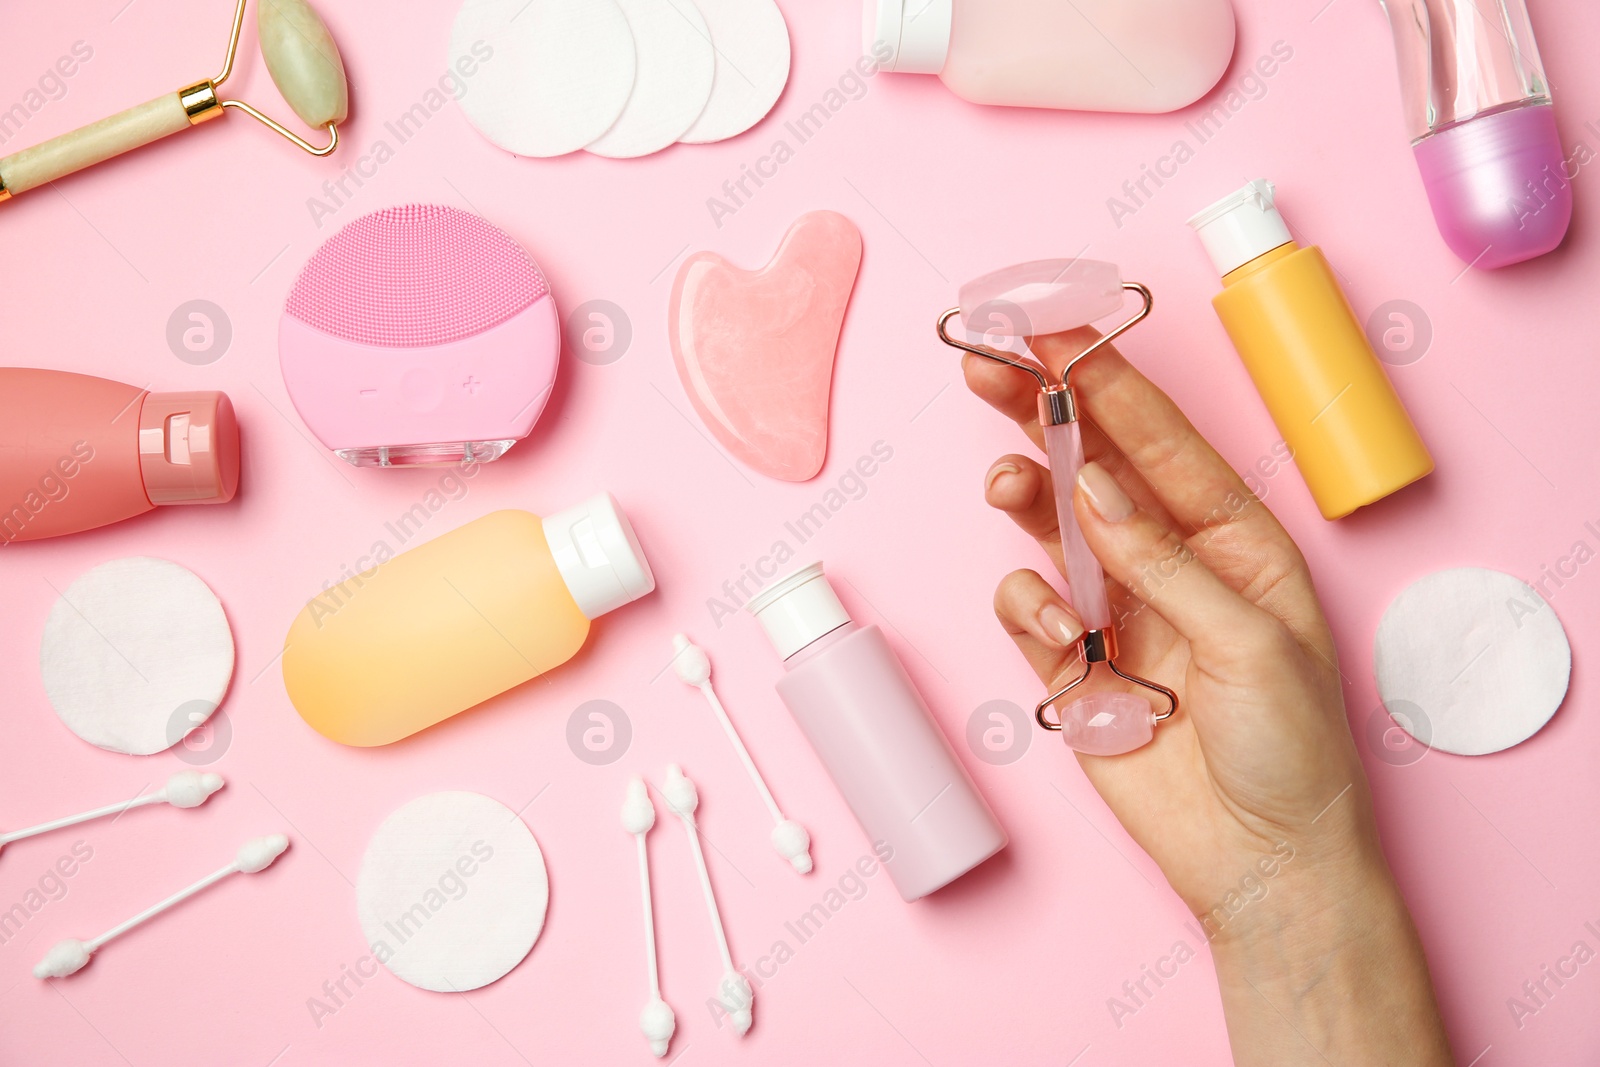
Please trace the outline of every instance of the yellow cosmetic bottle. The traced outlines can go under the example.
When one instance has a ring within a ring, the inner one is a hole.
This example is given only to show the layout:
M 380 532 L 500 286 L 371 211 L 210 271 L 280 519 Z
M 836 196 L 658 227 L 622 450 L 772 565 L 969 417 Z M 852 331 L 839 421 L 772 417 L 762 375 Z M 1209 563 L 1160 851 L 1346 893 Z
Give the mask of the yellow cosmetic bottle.
M 1393 388 L 1319 247 L 1297 245 L 1274 205 L 1272 184 L 1258 179 L 1189 219 L 1222 277 L 1224 288 L 1212 302 L 1325 519 L 1334 520 L 1388 495 L 1433 471 L 1433 461 Z
M 609 493 L 545 518 L 514 510 L 497 511 L 395 556 L 311 599 L 290 627 L 281 661 L 289 698 L 309 725 L 332 740 L 355 746 L 377 746 L 399 740 L 521 684 L 568 660 L 585 643 L 591 619 L 651 592 L 655 581 L 630 525 Z

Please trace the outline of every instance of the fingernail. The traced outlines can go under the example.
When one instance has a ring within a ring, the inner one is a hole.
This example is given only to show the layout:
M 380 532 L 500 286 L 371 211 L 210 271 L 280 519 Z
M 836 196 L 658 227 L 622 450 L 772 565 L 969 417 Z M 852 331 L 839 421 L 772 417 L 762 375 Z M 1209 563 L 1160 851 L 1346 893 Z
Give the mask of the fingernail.
M 1004 474 L 1020 474 L 1021 470 L 1019 466 L 1009 461 L 1001 461 L 994 464 L 987 473 L 985 481 L 985 491 L 989 490 L 997 478 Z
M 1135 512 L 1135 505 L 1113 477 L 1095 462 L 1089 462 L 1081 468 L 1078 477 L 1078 483 L 1095 512 L 1105 521 L 1115 523 L 1126 520 Z
M 1053 604 L 1048 604 L 1039 611 L 1039 621 L 1045 632 L 1064 647 L 1069 647 L 1077 642 L 1084 634 L 1084 628 L 1075 617 L 1061 607 Z

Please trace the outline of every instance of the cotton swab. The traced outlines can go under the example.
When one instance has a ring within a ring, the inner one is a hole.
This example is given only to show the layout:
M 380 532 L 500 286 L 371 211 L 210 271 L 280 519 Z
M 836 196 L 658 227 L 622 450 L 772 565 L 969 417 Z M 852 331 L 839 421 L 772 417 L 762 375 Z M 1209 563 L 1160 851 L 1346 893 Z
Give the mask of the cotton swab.
M 771 814 L 775 824 L 770 836 L 773 846 L 801 874 L 809 873 L 814 867 L 809 851 L 810 838 L 805 828 L 796 821 L 785 818 L 716 693 L 710 678 L 710 666 L 707 654 L 684 635 L 676 634 L 673 640 L 676 653 L 673 664 L 679 679 L 699 689 L 714 712 Z
M 655 823 L 655 810 L 642 776 L 634 776 L 629 782 L 622 812 L 622 825 L 636 840 L 640 883 L 644 917 L 646 953 L 652 997 L 640 1014 L 640 1025 L 656 1057 L 665 1056 L 675 1028 L 675 1013 L 661 996 L 655 939 L 646 836 Z
M 187 770 L 174 773 L 161 791 L 137 797 L 131 800 L 106 806 L 8 833 L 0 834 L 0 848 L 13 842 L 110 815 L 116 815 L 132 808 L 162 803 L 167 803 L 179 808 L 192 808 L 201 805 L 225 783 L 218 774 Z
M 703 893 L 709 912 L 724 967 L 718 991 L 720 1002 L 729 1015 L 738 1034 L 742 1036 L 751 1028 L 752 1020 L 753 990 L 748 980 L 738 971 L 733 962 L 698 835 L 694 814 L 698 804 L 698 792 L 693 782 L 684 775 L 677 764 L 668 767 L 662 791 L 670 810 L 679 817 L 685 828 L 696 864 Z
M 241 846 L 233 862 L 89 941 L 68 938 L 56 943 L 33 969 L 34 976 L 40 979 L 61 978 L 75 973 L 87 964 L 92 954 L 108 942 L 234 873 L 256 873 L 271 865 L 288 847 L 289 839 L 282 833 L 251 839 Z

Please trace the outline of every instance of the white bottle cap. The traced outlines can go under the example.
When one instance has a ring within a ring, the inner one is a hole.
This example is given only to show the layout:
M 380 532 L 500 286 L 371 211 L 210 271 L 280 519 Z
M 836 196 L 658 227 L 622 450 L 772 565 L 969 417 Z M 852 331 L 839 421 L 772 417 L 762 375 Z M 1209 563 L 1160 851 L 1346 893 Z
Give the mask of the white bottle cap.
M 590 620 L 652 592 L 656 583 L 632 527 L 610 493 L 603 493 L 542 520 L 544 532 L 560 576 L 583 614 Z
M 746 604 L 746 609 L 758 619 L 781 658 L 786 659 L 828 633 L 850 622 L 850 617 L 823 573 L 823 564 L 819 561 L 792 573 L 761 592 Z
M 894 72 L 939 74 L 945 66 L 950 44 L 954 0 L 864 0 L 863 46 L 866 54 L 875 56 L 881 53 L 878 44 L 888 47 L 888 54 L 881 64 L 881 69 Z
M 1274 205 L 1274 187 L 1268 180 L 1256 179 L 1190 218 L 1188 223 L 1196 232 L 1219 273 L 1225 275 L 1271 250 L 1293 240 L 1291 233 Z

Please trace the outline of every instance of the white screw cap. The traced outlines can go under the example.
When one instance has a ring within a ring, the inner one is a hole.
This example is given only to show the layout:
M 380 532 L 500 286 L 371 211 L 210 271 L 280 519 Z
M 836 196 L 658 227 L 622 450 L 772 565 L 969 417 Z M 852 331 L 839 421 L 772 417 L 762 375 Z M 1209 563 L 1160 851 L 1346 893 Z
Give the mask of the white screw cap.
M 1187 222 L 1196 232 L 1219 274 L 1223 275 L 1294 239 L 1275 206 L 1273 185 L 1268 180 L 1256 179 L 1191 217 Z
M 890 55 L 883 62 L 883 69 L 896 72 L 938 74 L 945 66 L 950 45 L 953 14 L 953 0 L 864 0 L 863 49 L 869 55 L 881 54 L 881 46 L 887 46 Z
M 646 595 L 655 588 L 655 579 L 632 527 L 611 493 L 602 493 L 570 508 L 565 509 L 541 520 L 545 535 L 560 575 L 583 614 L 591 620 Z
M 745 608 L 760 622 L 781 658 L 787 659 L 824 635 L 850 622 L 851 618 L 824 575 L 822 562 L 816 562 L 799 570 L 770 586 L 748 602 Z

